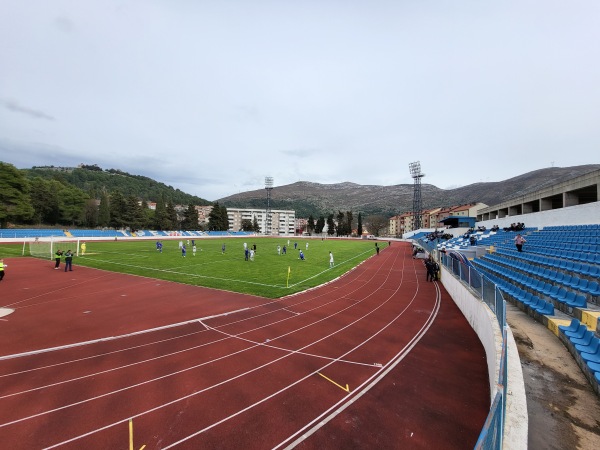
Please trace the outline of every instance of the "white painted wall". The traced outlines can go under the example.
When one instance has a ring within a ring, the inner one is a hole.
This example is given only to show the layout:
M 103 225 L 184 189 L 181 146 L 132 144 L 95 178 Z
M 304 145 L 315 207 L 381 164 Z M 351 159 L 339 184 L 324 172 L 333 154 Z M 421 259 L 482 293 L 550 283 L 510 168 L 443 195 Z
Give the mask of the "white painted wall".
M 510 226 L 513 223 L 519 222 L 524 223 L 526 227 L 533 227 L 542 228 L 547 226 L 560 225 L 600 224 L 600 201 L 586 204 L 533 213 L 519 215 L 509 216 L 499 219 L 476 222 L 475 228 L 482 225 L 489 229 L 496 224 L 501 228 Z

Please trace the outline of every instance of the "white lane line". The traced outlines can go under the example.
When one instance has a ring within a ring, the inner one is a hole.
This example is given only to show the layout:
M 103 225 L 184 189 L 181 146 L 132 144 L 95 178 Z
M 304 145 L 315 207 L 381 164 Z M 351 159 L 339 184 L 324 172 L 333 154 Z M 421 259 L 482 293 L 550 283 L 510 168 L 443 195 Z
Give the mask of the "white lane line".
M 376 333 L 369 338 L 342 355 L 339 359 L 334 360 L 302 378 L 261 400 L 231 415 L 164 448 L 167 449 L 186 441 L 258 405 L 289 389 L 299 383 L 313 376 L 319 372 L 337 362 L 343 357 L 351 353 L 388 327 L 398 318 L 405 313 L 409 306 L 415 299 L 418 291 L 416 291 L 412 299 L 398 315 L 390 322 Z M 218 383 L 196 392 L 192 393 L 138 414 L 131 418 L 137 418 L 178 402 L 192 397 L 242 377 L 246 375 L 280 361 L 339 332 L 340 329 L 291 353 L 287 353 L 281 357 L 224 381 Z M 84 437 L 120 424 L 124 421 L 121 420 L 57 444 L 47 448 L 49 449 L 69 443 Z M 391 294 L 386 301 L 382 303 L 376 308 L 343 328 L 342 329 L 346 328 L 372 313 L 391 300 Z M 396 292 L 397 292 L 402 284 L 402 278 Z M 370 297 L 373 294 L 369 294 L 366 298 Z M 340 312 L 336 312 L 333 316 Z
M 225 316 L 247 310 L 250 308 L 243 308 L 238 310 L 228 312 L 199 319 L 194 319 L 186 321 L 153 328 L 121 335 L 107 337 L 60 346 L 36 350 L 22 353 L 3 356 L 0 357 L 0 361 L 8 359 L 18 358 L 33 355 L 66 349 L 94 344 L 104 342 L 121 339 L 144 334 L 163 330 L 181 326 L 194 323 L 200 320 L 205 320 L 222 316 Z

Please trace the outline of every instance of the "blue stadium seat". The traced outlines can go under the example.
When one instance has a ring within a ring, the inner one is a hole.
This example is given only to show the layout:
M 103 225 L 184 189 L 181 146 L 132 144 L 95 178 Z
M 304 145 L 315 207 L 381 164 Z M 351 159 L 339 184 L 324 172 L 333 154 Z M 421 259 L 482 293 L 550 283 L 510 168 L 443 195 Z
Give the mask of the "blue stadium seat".
M 588 329 L 587 329 L 586 325 L 580 323 L 577 329 L 573 331 L 564 331 L 565 337 L 566 335 L 569 339 L 574 338 L 582 338 L 585 333 Z
M 536 309 L 540 314 L 547 315 L 554 315 L 554 308 L 553 304 L 543 301 L 544 305 L 544 306 L 540 308 L 536 308 Z
M 594 297 L 600 296 L 600 285 L 597 281 L 593 281 L 587 284 L 589 285 L 584 289 L 582 289 L 582 291 Z
M 600 348 L 600 340 L 599 338 L 594 336 L 591 342 L 587 345 L 586 346 L 582 345 L 575 345 L 576 351 L 581 354 L 582 353 L 588 353 L 592 354 L 597 352 Z
M 586 297 L 583 295 L 575 295 L 574 299 L 570 299 L 566 300 L 567 305 L 571 307 L 583 308 L 587 308 L 587 304 Z
M 584 352 L 580 353 L 581 358 L 587 363 L 587 362 L 591 362 L 600 363 L 600 348 L 599 346 L 595 353 L 588 353 Z
M 587 329 L 582 338 L 570 338 L 571 343 L 574 345 L 581 345 L 586 347 L 589 346 L 594 336 L 593 332 Z

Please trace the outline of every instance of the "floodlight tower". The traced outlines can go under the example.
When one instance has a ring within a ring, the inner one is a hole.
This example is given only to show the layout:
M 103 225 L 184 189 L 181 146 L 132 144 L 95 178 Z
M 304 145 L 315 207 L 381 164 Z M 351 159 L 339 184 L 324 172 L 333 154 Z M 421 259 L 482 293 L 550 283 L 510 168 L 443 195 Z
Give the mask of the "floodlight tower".
M 265 222 L 265 234 L 270 234 L 271 228 L 271 205 L 270 207 L 271 192 L 273 188 L 273 177 L 265 177 L 265 188 L 266 192 L 267 204 Z
M 421 214 L 422 210 L 421 199 L 421 178 L 425 176 L 425 174 L 421 173 L 421 169 L 420 162 L 416 161 L 409 164 L 410 173 L 414 181 L 413 209 L 413 222 L 414 226 L 413 229 L 416 230 L 420 229 L 421 225 Z

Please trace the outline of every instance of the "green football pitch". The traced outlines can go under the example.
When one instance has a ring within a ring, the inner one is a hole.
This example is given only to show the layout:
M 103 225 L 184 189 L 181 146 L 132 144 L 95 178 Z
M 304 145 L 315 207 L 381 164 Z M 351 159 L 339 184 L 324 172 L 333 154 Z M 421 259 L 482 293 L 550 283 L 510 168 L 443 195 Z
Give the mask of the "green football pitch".
M 320 239 L 293 239 L 281 238 L 249 238 L 195 239 L 197 250 L 194 257 L 190 240 L 183 238 L 187 251 L 184 258 L 179 247 L 179 240 L 163 240 L 162 253 L 156 249 L 156 241 L 86 241 L 86 254 L 74 258 L 73 267 L 83 266 L 112 271 L 261 296 L 269 298 L 277 298 L 304 290 L 327 282 L 341 275 L 375 254 L 375 242 L 362 240 Z M 254 260 L 245 261 L 244 242 L 250 248 L 256 245 Z M 334 256 L 334 267 L 330 269 L 329 258 L 330 250 Z M 6 247 L 2 244 L 0 251 L 6 257 L 12 256 L 5 251 Z M 376 241 L 380 248 L 385 248 L 388 242 Z M 305 254 L 305 260 L 299 258 L 300 249 Z M 283 254 L 283 245 L 287 246 L 287 253 Z M 224 244 L 226 252 L 221 252 Z M 278 254 L 277 245 L 282 250 Z

